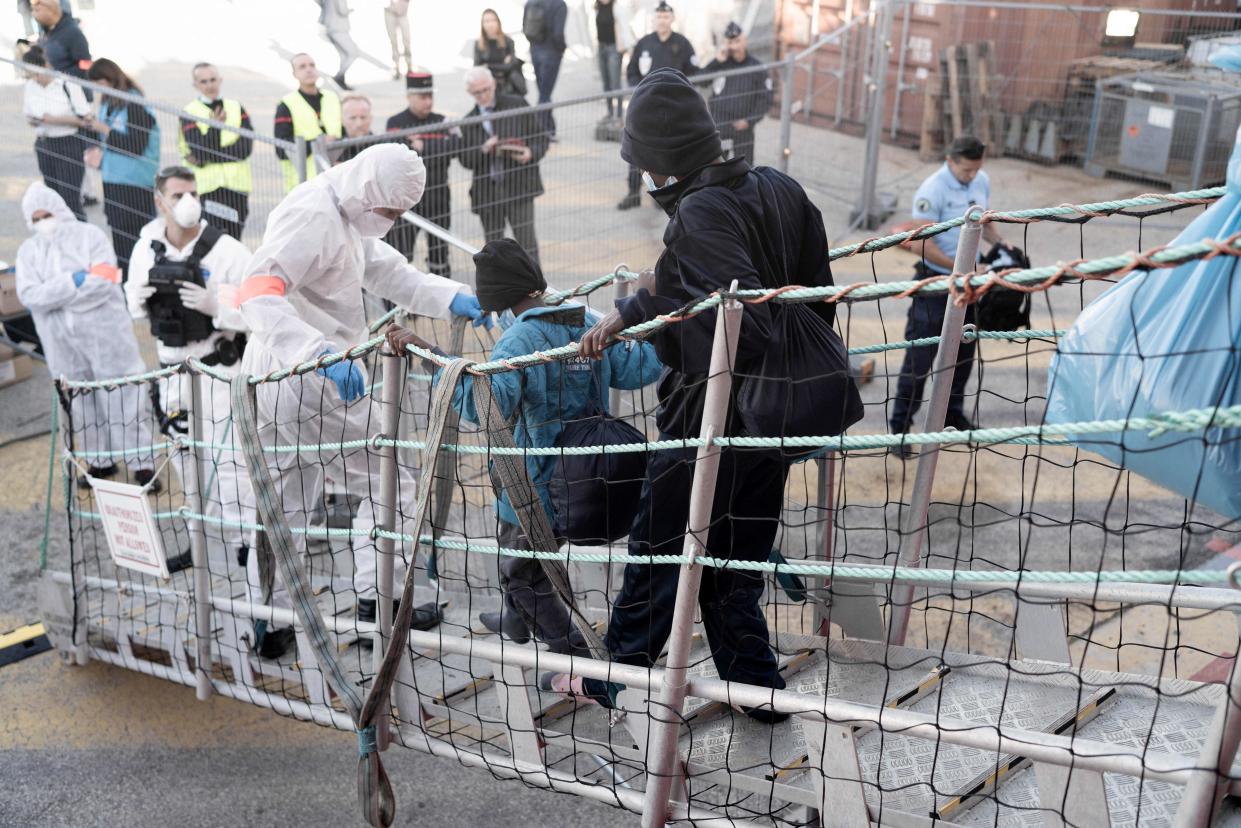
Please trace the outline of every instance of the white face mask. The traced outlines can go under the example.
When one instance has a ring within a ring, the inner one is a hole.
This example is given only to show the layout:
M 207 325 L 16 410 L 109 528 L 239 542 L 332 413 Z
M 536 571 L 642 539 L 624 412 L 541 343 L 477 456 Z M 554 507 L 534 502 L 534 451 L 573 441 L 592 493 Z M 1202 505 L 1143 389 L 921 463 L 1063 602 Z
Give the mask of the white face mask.
M 394 226 L 395 220 L 387 218 L 369 209 L 354 221 L 354 226 L 362 237 L 381 238 Z
M 655 184 L 654 180 L 648 172 L 644 171 L 642 173 L 642 177 L 648 191 L 654 191 L 662 188 Z M 663 187 L 667 187 L 676 183 L 678 179 L 674 176 L 668 176 L 663 186 Z
M 58 225 L 58 219 L 53 216 L 42 219 L 34 224 L 34 229 L 37 233 L 49 238 L 56 230 Z
M 171 208 L 172 217 L 176 224 L 185 229 L 189 229 L 197 226 L 201 218 L 202 210 L 201 204 L 198 199 L 186 193 Z

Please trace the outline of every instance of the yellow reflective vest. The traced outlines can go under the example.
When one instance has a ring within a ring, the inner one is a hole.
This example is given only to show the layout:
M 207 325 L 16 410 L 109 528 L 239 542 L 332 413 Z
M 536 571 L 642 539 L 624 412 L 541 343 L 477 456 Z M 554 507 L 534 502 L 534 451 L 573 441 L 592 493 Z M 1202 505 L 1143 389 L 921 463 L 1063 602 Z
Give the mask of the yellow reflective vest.
M 179 151 L 186 164 L 194 171 L 199 195 L 203 195 L 222 188 L 241 193 L 250 193 L 252 189 L 252 179 L 249 159 L 244 160 L 204 164 L 200 166 L 189 163 L 189 156 L 191 151 L 185 139 L 183 130 L 179 138 Z M 223 103 L 224 111 L 223 121 L 230 126 L 240 128 L 242 124 L 242 107 L 238 101 L 225 99 Z M 198 118 L 209 119 L 214 117 L 210 108 L 201 99 L 196 99 L 185 107 L 185 111 Z M 220 147 L 227 147 L 237 142 L 241 136 L 235 131 L 221 130 Z M 198 122 L 197 127 L 204 135 L 210 128 L 206 122 Z
M 325 134 L 335 138 L 342 137 L 343 129 L 340 99 L 334 92 L 322 89 L 320 111 L 318 115 L 299 91 L 295 90 L 281 99 L 291 114 L 294 137 L 300 137 L 309 142 Z M 293 161 L 285 159 L 281 163 L 284 175 L 285 192 L 289 191 L 300 182 Z M 307 151 L 305 178 L 309 180 L 318 173 L 308 146 Z

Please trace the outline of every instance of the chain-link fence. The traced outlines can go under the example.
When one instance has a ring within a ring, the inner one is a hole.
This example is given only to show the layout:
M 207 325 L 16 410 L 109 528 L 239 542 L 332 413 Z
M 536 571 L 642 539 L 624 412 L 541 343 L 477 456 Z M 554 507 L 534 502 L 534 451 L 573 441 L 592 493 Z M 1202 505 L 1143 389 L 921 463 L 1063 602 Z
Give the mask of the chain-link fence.
M 916 148 L 924 161 L 935 161 L 955 138 L 969 133 L 988 145 L 988 158 L 1015 157 L 1046 165 L 1064 164 L 1082 167 L 1091 175 L 1126 177 L 1169 190 L 1184 190 L 1220 183 L 1236 130 L 1241 121 L 1241 82 L 1207 62 L 1214 50 L 1237 42 L 1241 16 L 1233 12 L 1136 4 L 1125 8 L 1028 2 L 988 3 L 958 0 L 853 4 L 824 0 L 808 5 L 786 3 L 781 6 L 781 37 L 786 49 L 797 49 L 833 25 L 853 26 L 805 60 L 806 71 L 796 73 L 794 89 L 804 121 L 864 137 L 866 165 L 856 204 L 874 227 L 889 210 L 876 171 L 880 141 Z

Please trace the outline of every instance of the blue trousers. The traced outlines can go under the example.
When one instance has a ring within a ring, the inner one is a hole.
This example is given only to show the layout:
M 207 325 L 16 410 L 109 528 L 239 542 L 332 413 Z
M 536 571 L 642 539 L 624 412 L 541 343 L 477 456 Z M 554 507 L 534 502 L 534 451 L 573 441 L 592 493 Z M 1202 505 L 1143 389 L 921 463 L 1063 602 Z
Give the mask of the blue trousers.
M 563 53 L 554 48 L 538 44 L 531 44 L 531 59 L 534 68 L 538 93 L 538 104 L 549 103 L 559 74 Z M 550 109 L 540 113 L 540 120 L 545 130 L 554 135 L 556 130 L 555 121 Z

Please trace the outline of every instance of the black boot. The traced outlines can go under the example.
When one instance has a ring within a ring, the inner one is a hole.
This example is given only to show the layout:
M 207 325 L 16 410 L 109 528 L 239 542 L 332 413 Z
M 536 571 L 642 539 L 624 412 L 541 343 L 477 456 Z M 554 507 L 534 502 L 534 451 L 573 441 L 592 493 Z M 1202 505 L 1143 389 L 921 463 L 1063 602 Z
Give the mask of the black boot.
M 108 479 L 113 477 L 117 474 L 118 469 L 115 463 L 110 463 L 105 466 L 91 466 L 88 470 L 89 476 L 98 479 Z M 83 475 L 78 478 L 78 487 L 84 490 L 90 488 L 90 484 L 87 476 Z
M 617 209 L 623 211 L 639 207 L 641 203 L 641 197 L 639 193 L 628 193 L 617 205 Z

